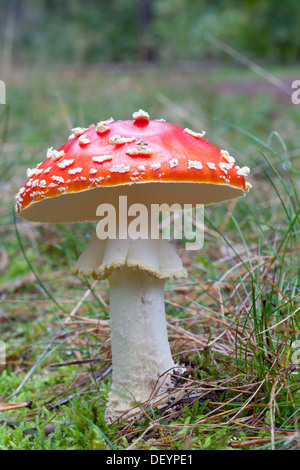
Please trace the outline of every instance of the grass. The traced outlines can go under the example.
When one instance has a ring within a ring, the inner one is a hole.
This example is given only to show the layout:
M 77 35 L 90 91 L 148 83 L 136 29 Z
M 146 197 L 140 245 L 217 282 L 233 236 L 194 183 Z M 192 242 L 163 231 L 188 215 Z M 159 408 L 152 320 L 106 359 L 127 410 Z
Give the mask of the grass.
M 247 92 L 247 84 L 254 79 L 250 72 L 228 67 L 188 71 L 164 67 L 138 71 L 112 71 L 60 69 L 41 70 L 37 66 L 34 70 L 16 69 L 7 87 L 7 105 L 0 108 L 1 203 L 0 208 L 1 272 L 0 339 L 6 343 L 7 363 L 0 368 L 0 402 L 17 403 L 32 402 L 31 407 L 0 411 L 0 449 L 210 449 L 299 449 L 300 382 L 296 340 L 300 338 L 299 281 L 299 226 L 300 118 L 299 107 L 292 105 L 289 98 L 272 89 L 252 88 Z M 172 122 L 198 130 L 207 129 L 207 139 L 233 154 L 241 166 L 251 166 L 252 191 L 243 199 L 206 208 L 205 248 L 198 252 L 186 252 L 180 243 L 177 247 L 189 274 L 188 280 L 167 283 L 166 300 L 169 338 L 174 357 L 186 363 L 189 373 L 184 380 L 182 403 L 161 412 L 145 408 L 137 421 L 107 426 L 103 417 L 110 381 L 110 364 L 108 284 L 70 276 L 70 268 L 93 233 L 95 224 L 54 225 L 28 223 L 14 217 L 14 195 L 24 183 L 26 170 L 42 160 L 48 147 L 59 147 L 67 138 L 71 125 L 87 126 L 93 122 L 111 117 L 126 119 L 138 108 L 145 108 L 153 118 L 163 117 Z M 277 76 L 296 78 L 296 70 L 277 69 Z

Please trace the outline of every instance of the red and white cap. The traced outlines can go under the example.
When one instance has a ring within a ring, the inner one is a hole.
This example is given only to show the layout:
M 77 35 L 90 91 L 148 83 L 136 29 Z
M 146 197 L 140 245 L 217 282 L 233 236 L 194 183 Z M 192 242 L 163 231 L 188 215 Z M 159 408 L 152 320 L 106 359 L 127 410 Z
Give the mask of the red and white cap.
M 117 204 L 119 195 L 127 195 L 129 205 L 137 202 L 148 205 L 152 203 L 182 204 L 211 204 L 236 198 L 246 194 L 252 186 L 244 180 L 250 171 L 248 167 L 239 168 L 227 151 L 219 149 L 203 138 L 205 131 L 198 133 L 161 120 L 151 120 L 146 112 L 140 110 L 133 114 L 133 120 L 121 121 L 107 120 L 91 126 L 87 129 L 78 127 L 73 129 L 68 141 L 57 150 L 50 148 L 47 153 L 47 158 L 34 169 L 27 169 L 29 180 L 16 196 L 17 202 L 16 209 L 21 217 L 31 221 L 46 222 L 73 222 L 97 220 L 96 211 L 99 204 L 104 203 Z

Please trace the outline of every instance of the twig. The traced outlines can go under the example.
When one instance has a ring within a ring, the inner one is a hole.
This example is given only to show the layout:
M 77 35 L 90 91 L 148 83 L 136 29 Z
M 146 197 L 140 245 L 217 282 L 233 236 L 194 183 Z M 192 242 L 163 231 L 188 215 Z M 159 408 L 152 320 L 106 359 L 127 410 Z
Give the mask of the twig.
M 232 447 L 237 448 L 247 447 L 255 445 L 265 444 L 267 443 L 271 443 L 272 441 L 272 438 L 263 438 L 259 439 L 255 439 L 247 441 L 241 442 L 235 442 L 229 441 L 229 445 Z M 292 436 L 288 435 L 287 436 L 275 437 L 273 439 L 275 441 L 281 441 L 286 438 L 290 438 Z
M 50 364 L 50 369 L 54 369 L 65 366 L 77 365 L 88 364 L 96 362 L 103 362 L 103 359 L 88 359 L 90 360 L 73 361 L 60 363 Z
M 27 402 L 15 403 L 0 403 L 0 410 L 1 412 L 18 409 L 23 408 L 31 408 L 32 404 L 32 402 L 30 401 L 25 401 Z

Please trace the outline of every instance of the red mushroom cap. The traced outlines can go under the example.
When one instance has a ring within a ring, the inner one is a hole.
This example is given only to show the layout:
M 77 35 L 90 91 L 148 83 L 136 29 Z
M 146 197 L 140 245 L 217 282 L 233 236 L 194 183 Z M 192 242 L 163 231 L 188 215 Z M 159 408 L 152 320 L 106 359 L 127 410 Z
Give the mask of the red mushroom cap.
M 52 222 L 74 222 L 88 220 L 97 220 L 96 209 L 101 202 L 116 204 L 118 195 L 127 195 L 130 204 L 136 202 L 147 204 L 153 203 L 210 204 L 235 198 L 245 194 L 251 186 L 243 178 L 249 173 L 248 167 L 240 168 L 234 164 L 234 159 L 226 151 L 220 150 L 197 133 L 160 120 L 149 120 L 146 113 L 134 113 L 135 120 L 129 121 L 103 121 L 86 129 L 75 128 L 68 141 L 57 150 L 49 149 L 45 160 L 33 170 L 28 170 L 29 179 L 23 188 L 18 192 L 16 209 L 20 216 L 31 221 Z M 173 183 L 168 185 L 160 183 Z

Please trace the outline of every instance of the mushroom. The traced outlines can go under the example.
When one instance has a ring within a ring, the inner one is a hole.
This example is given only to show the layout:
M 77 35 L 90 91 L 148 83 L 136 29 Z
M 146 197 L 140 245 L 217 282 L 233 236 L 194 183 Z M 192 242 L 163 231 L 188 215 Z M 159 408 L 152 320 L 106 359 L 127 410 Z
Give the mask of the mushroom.
M 110 322 L 113 369 L 112 384 L 106 411 L 106 418 L 109 423 L 123 415 L 132 416 L 137 412 L 137 405 L 152 400 L 161 403 L 167 399 L 173 386 L 172 373 L 179 366 L 174 363 L 168 341 L 164 300 L 164 284 L 169 279 L 187 276 L 179 257 L 171 244 L 162 238 L 152 239 L 150 235 L 140 239 L 134 239 L 128 235 L 128 223 L 119 205 L 120 197 L 126 197 L 128 207 L 138 203 L 144 205 L 150 213 L 152 204 L 213 204 L 245 195 L 252 186 L 244 181 L 249 172 L 249 167 L 239 168 L 228 152 L 219 149 L 203 138 L 204 132 L 195 132 L 161 120 L 150 120 L 148 113 L 140 110 L 133 114 L 133 120 L 123 121 L 106 120 L 87 128 L 74 128 L 68 141 L 57 150 L 49 149 L 45 160 L 34 169 L 27 172 L 29 179 L 17 196 L 16 210 L 22 218 L 35 222 L 71 223 L 82 221 L 98 221 L 97 208 L 108 203 L 115 209 L 117 236 L 100 239 L 96 233 L 76 263 L 73 272 L 98 279 L 108 278 L 110 286 Z

